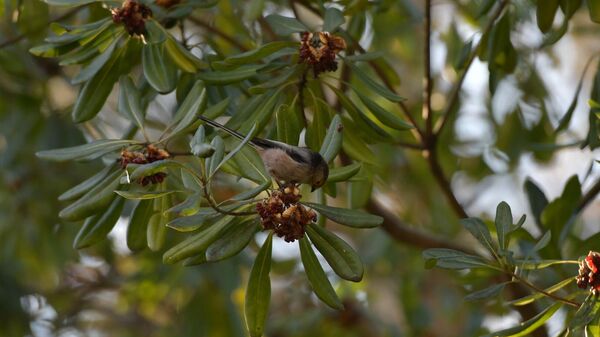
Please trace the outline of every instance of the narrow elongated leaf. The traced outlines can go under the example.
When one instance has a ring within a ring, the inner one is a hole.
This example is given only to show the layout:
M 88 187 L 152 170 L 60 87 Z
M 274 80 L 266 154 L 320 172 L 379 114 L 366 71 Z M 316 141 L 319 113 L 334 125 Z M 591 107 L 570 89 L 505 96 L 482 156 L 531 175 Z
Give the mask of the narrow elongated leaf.
M 251 337 L 259 337 L 263 335 L 267 316 L 271 293 L 271 287 L 269 274 L 271 266 L 272 242 L 272 233 L 270 233 L 260 250 L 255 260 L 251 271 L 246 290 L 244 311 L 247 328 Z
M 214 119 L 222 115 L 226 111 L 231 99 L 229 96 L 218 103 L 207 108 L 203 114 L 203 116 L 209 119 Z
M 428 249 L 423 252 L 423 257 L 426 261 L 426 266 L 431 267 L 436 266 L 441 268 L 450 269 L 488 268 L 496 268 L 487 262 L 487 261 L 480 257 L 468 254 L 457 250 L 441 248 L 435 248 L 433 249 Z
M 78 73 L 71 81 L 72 84 L 79 84 L 89 80 L 98 73 L 103 66 L 108 62 L 112 55 L 115 50 L 115 48 L 120 41 L 116 38 L 109 46 L 105 51 L 96 56 L 92 62 L 91 62 Z
M 294 18 L 281 16 L 276 14 L 271 14 L 265 18 L 276 34 L 281 36 L 285 36 L 294 33 L 304 32 L 309 30 L 306 26 Z
M 255 123 L 250 131 L 247 135 L 238 145 L 238 146 L 228 153 L 224 158 L 216 167 L 214 171 L 215 172 L 226 162 L 239 152 L 242 148 L 245 145 L 254 137 L 257 127 L 256 123 Z
M 216 212 L 213 208 L 200 208 L 197 212 L 192 215 L 179 217 L 169 222 L 166 226 L 180 232 L 187 232 L 194 231 L 200 228 L 205 225 L 213 222 L 221 217 L 221 214 Z M 222 208 L 227 209 L 226 206 Z
M 569 329 L 574 330 L 582 327 L 590 323 L 600 315 L 600 299 L 596 296 L 590 294 L 579 308 L 570 322 Z
M 302 67 L 299 65 L 295 65 L 283 70 L 281 74 L 268 80 L 268 81 L 248 88 L 248 91 L 253 94 L 258 94 L 263 93 L 269 89 L 279 88 L 293 80 L 299 77 Z
M 147 228 L 151 217 L 154 213 L 153 200 L 140 200 L 136 205 L 133 210 L 127 230 L 126 239 L 128 248 L 134 252 L 139 251 L 147 247 Z
M 530 208 L 538 225 L 541 225 L 541 216 L 542 212 L 546 207 L 548 205 L 548 201 L 544 193 L 533 181 L 528 178 L 524 185 L 525 191 L 529 200 Z
M 133 144 L 138 142 L 130 140 L 104 139 L 95 141 L 85 144 L 72 147 L 49 150 L 40 151 L 36 153 L 36 156 L 43 159 L 57 161 L 64 161 L 81 159 L 92 160 L 102 156 L 103 155 Z
M 80 197 L 94 187 L 104 179 L 115 167 L 111 165 L 106 166 L 100 171 L 91 177 L 79 184 L 66 191 L 58 197 L 58 201 L 66 201 L 73 200 Z
M 496 252 L 496 248 L 492 240 L 491 235 L 487 226 L 480 219 L 476 218 L 469 218 L 460 220 L 461 224 L 487 249 L 493 254 L 497 254 Z
M 115 83 L 120 75 L 120 59 L 131 42 L 130 37 L 123 46 L 118 47 L 116 51 L 112 53 L 111 57 L 97 73 L 89 80 L 84 84 L 79 93 L 72 112 L 72 118 L 75 123 L 80 123 L 91 119 L 96 116 L 106 101 Z
M 73 247 L 77 249 L 88 247 L 100 241 L 105 239 L 116 223 L 122 211 L 124 203 L 124 199 L 120 198 L 115 198 L 105 212 L 87 218 L 83 226 L 77 235 L 74 241 Z
M 154 44 L 147 44 L 142 47 L 142 62 L 144 75 L 148 82 L 157 92 L 165 94 L 174 90 L 177 83 L 177 70 L 171 59 L 168 55 L 164 43 L 158 43 Z
M 187 197 L 184 201 L 170 208 L 165 212 L 173 213 L 179 216 L 188 216 L 196 214 L 200 209 L 200 203 L 202 199 L 203 195 L 201 192 L 195 192 Z
M 220 136 L 216 135 L 211 142 L 211 145 L 215 148 L 215 152 L 213 154 L 208 160 L 207 164 L 209 177 L 213 175 L 219 166 L 223 159 L 225 154 L 225 148 L 223 139 Z
M 116 195 L 112 192 L 118 188 L 120 177 L 123 173 L 120 169 L 114 173 L 110 174 L 99 183 L 95 187 L 91 189 L 79 199 L 60 211 L 59 216 L 62 219 L 69 221 L 75 221 L 84 219 L 107 207 L 116 196 Z
M 398 115 L 391 112 L 385 109 L 375 102 L 370 98 L 366 95 L 362 94 L 359 90 L 354 89 L 360 99 L 367 108 L 372 112 L 375 117 L 385 125 L 398 130 L 407 130 L 415 128 L 410 124 L 401 119 Z
M 507 283 L 501 283 L 499 284 L 495 284 L 484 289 L 470 293 L 463 299 L 466 301 L 473 301 L 487 299 L 496 296 L 502 292 Z
M 49 4 L 49 5 L 58 6 L 77 6 L 84 5 L 90 3 L 97 2 L 100 0 L 45 0 L 43 1 Z
M 195 56 L 189 51 L 176 41 L 170 36 L 169 36 L 165 42 L 165 48 L 166 52 L 177 67 L 183 71 L 189 73 L 194 73 L 201 69 L 208 67 L 204 62 Z
M 375 81 L 362 70 L 351 62 L 347 63 L 351 68 L 354 74 L 368 87 L 376 93 L 387 99 L 391 101 L 398 102 L 403 101 L 404 98 L 391 91 L 391 90 L 379 83 Z
M 184 164 L 174 160 L 166 159 L 142 165 L 136 167 L 134 171 L 130 175 L 130 180 L 134 181 L 141 178 L 161 172 L 166 172 L 167 168 L 185 169 Z M 127 167 L 131 166 L 131 164 Z
M 168 215 L 165 211 L 170 208 L 170 198 L 163 197 L 153 199 L 154 214 L 150 218 L 146 231 L 148 248 L 153 251 L 160 251 L 164 245 L 166 237 L 166 224 L 169 220 Z
M 348 244 L 334 234 L 323 228 L 314 224 L 310 224 L 305 227 L 311 241 L 321 253 L 335 272 L 342 278 L 354 282 L 358 282 L 362 279 L 364 268 L 359 256 Z
M 238 176 L 246 178 L 260 185 L 261 185 L 268 181 L 270 182 L 271 178 L 267 172 L 263 162 L 255 150 L 248 147 L 242 147 L 232 159 L 229 163 L 233 167 L 235 167 L 234 174 Z
M 358 173 L 363 164 L 356 162 L 349 165 L 343 167 L 335 168 L 331 169 L 329 173 L 328 182 L 340 182 L 345 181 L 351 178 Z
M 597 23 L 600 23 L 600 2 L 592 0 L 587 0 L 586 3 L 587 3 L 591 20 Z
M 267 180 L 260 184 L 254 188 L 245 191 L 236 195 L 229 200 L 232 200 L 237 201 L 241 201 L 251 199 L 253 198 L 268 188 L 272 185 L 272 181 L 271 180 Z
M 258 229 L 259 220 L 255 218 L 230 227 L 223 233 L 221 237 L 211 244 L 206 250 L 206 260 L 212 262 L 226 259 L 237 254 L 248 245 L 251 240 Z
M 536 11 L 537 23 L 539 29 L 544 33 L 548 32 L 552 26 L 554 20 L 555 14 L 558 9 L 559 5 L 559 0 L 545 0 L 538 3 L 536 7 Z
M 345 20 L 342 11 L 336 8 L 330 7 L 325 10 L 323 27 L 323 31 L 328 32 L 332 32 L 336 30 L 340 25 L 344 24 Z
M 284 104 L 277 109 L 276 114 L 277 132 L 277 136 L 278 140 L 291 145 L 297 145 L 298 143 L 300 134 L 303 128 L 303 121 L 299 115 L 299 111 L 294 107 Z
M 122 76 L 119 82 L 120 89 L 119 94 L 118 110 L 130 118 L 140 129 L 144 129 L 144 111 L 142 107 L 140 93 L 130 76 Z
M 337 155 L 342 145 L 342 133 L 343 127 L 341 119 L 339 115 L 335 115 L 330 124 L 328 129 L 324 140 L 321 146 L 320 153 L 322 155 L 326 162 L 331 162 Z
M 566 260 L 530 260 L 532 261 L 526 260 L 515 260 L 515 264 L 519 265 L 520 269 L 530 270 L 543 269 L 554 265 L 563 264 L 576 264 L 576 261 Z
M 500 249 L 506 250 L 507 248 L 508 241 L 507 236 L 511 228 L 513 223 L 512 219 L 512 215 L 510 206 L 504 201 L 497 205 L 495 223 Z
M 297 47 L 299 43 L 291 41 L 274 41 L 261 46 L 255 49 L 236 55 L 228 57 L 223 61 L 222 60 L 221 64 L 226 65 L 242 65 L 252 63 L 260 60 L 272 54 L 277 51 L 287 47 Z
M 322 215 L 337 223 L 356 228 L 371 228 L 380 225 L 383 221 L 382 217 L 357 210 L 340 208 L 319 204 L 307 202 L 302 203 L 315 210 Z
M 183 192 L 181 191 L 177 191 L 173 190 L 167 191 L 119 191 L 115 191 L 115 193 L 126 199 L 135 200 L 143 200 L 154 199 L 162 197 L 176 192 Z
M 509 302 L 510 305 L 519 306 L 526 305 L 533 302 L 538 299 L 546 297 L 543 293 L 538 292 L 515 300 Z M 564 280 L 552 286 L 543 290 L 547 293 L 553 293 L 566 286 L 575 282 L 576 276 L 572 277 Z
M 163 258 L 163 262 L 170 264 L 175 263 L 184 259 L 195 255 L 202 252 L 221 236 L 221 235 L 230 225 L 239 223 L 239 219 L 230 215 L 226 215 L 218 221 L 192 236 L 184 240 L 164 253 Z
M 578 102 L 579 95 L 582 88 L 584 78 L 588 68 L 591 63 L 592 57 L 586 64 L 580 78 L 573 97 L 571 103 L 566 112 L 560 120 L 557 128 L 554 133 L 557 133 L 567 128 L 569 125 Z M 568 1 L 569 4 L 572 1 Z
M 209 84 L 220 85 L 225 85 L 242 81 L 256 75 L 258 70 L 265 66 L 263 65 L 245 65 L 237 68 L 233 70 L 225 71 L 219 71 L 201 72 L 197 74 L 197 77 L 202 80 Z
M 559 302 L 548 307 L 541 312 L 537 315 L 515 327 L 499 331 L 487 335 L 484 337 L 512 337 L 527 336 L 533 331 L 542 326 L 549 318 L 553 316 L 556 311 L 563 305 Z
M 317 258 L 316 254 L 313 250 L 309 241 L 306 237 L 302 237 L 299 241 L 302 264 L 303 264 L 305 271 L 312 288 L 315 293 L 324 303 L 333 308 L 341 311 L 344 307 L 334 290 Z

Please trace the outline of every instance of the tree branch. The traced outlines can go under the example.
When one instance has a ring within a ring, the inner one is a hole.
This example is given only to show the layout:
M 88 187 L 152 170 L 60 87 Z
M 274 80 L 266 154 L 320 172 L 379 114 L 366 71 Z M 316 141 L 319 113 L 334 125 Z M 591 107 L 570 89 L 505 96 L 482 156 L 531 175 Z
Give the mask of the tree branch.
M 425 0 L 425 11 L 424 28 L 425 34 L 424 49 L 424 87 L 423 94 L 422 117 L 426 124 L 426 129 L 425 131 L 426 137 L 430 137 L 432 133 L 433 116 L 431 114 L 431 98 L 433 83 L 432 85 L 431 66 L 431 0 Z

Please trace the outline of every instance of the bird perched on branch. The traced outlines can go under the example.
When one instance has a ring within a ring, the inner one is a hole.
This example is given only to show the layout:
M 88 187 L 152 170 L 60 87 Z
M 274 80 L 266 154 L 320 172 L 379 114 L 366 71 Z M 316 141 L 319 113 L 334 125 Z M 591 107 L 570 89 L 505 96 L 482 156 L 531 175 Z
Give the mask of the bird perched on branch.
M 276 141 L 254 137 L 249 142 L 257 151 L 270 175 L 275 178 L 278 182 L 293 183 L 303 183 L 310 184 L 313 191 L 324 185 L 328 177 L 329 171 L 328 164 L 320 154 L 306 147 L 300 147 L 291 145 Z M 221 124 L 202 116 L 198 117 L 207 124 L 224 131 L 235 137 L 243 140 L 245 136 Z

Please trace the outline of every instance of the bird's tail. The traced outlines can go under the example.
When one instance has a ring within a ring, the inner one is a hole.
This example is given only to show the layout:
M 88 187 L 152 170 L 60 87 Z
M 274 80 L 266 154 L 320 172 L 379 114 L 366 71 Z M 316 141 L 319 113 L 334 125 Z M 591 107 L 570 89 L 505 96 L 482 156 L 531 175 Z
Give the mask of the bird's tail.
M 207 124 L 212 126 L 213 127 L 220 129 L 228 133 L 233 136 L 242 140 L 246 137 L 240 133 L 214 121 L 203 116 L 199 116 L 198 118 L 203 121 Z

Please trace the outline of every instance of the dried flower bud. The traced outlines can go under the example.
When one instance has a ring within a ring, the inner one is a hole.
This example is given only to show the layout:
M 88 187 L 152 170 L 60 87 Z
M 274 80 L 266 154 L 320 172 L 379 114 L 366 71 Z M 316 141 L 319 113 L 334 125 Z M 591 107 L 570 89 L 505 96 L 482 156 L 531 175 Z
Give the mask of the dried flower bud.
M 319 32 L 315 33 L 305 32 L 301 34 L 300 58 L 299 62 L 311 65 L 313 69 L 314 76 L 317 77 L 319 73 L 337 70 L 336 54 L 347 48 L 345 40 L 341 37 L 333 35 L 327 32 Z
M 299 203 L 300 198 L 299 189 L 294 185 L 289 186 L 283 186 L 279 189 L 272 192 L 270 197 L 257 204 L 256 209 L 261 218 L 261 222 L 264 229 L 271 230 L 277 235 L 284 238 L 285 241 L 292 242 L 303 237 L 306 225 L 312 222 L 316 219 L 316 215 L 313 210 L 308 209 Z
M 122 169 L 126 169 L 128 164 L 138 164 L 142 165 L 165 159 L 170 157 L 170 155 L 166 150 L 158 148 L 150 143 L 143 151 L 130 151 L 124 148 L 121 152 L 121 155 L 118 161 Z M 165 172 L 159 172 L 152 175 L 140 178 L 137 182 L 143 186 L 150 184 L 148 183 L 157 184 L 163 182 L 167 175 Z
M 142 35 L 145 31 L 145 21 L 152 16 L 152 11 L 145 5 L 134 0 L 128 0 L 123 3 L 122 8 L 116 8 L 111 10 L 113 22 L 118 24 L 123 23 L 127 32 L 131 35 Z
M 600 253 L 592 251 L 590 251 L 586 257 L 579 264 L 579 274 L 576 278 L 576 281 L 579 288 L 585 289 L 589 286 L 591 287 L 590 290 L 594 295 L 598 295 L 600 292 Z

